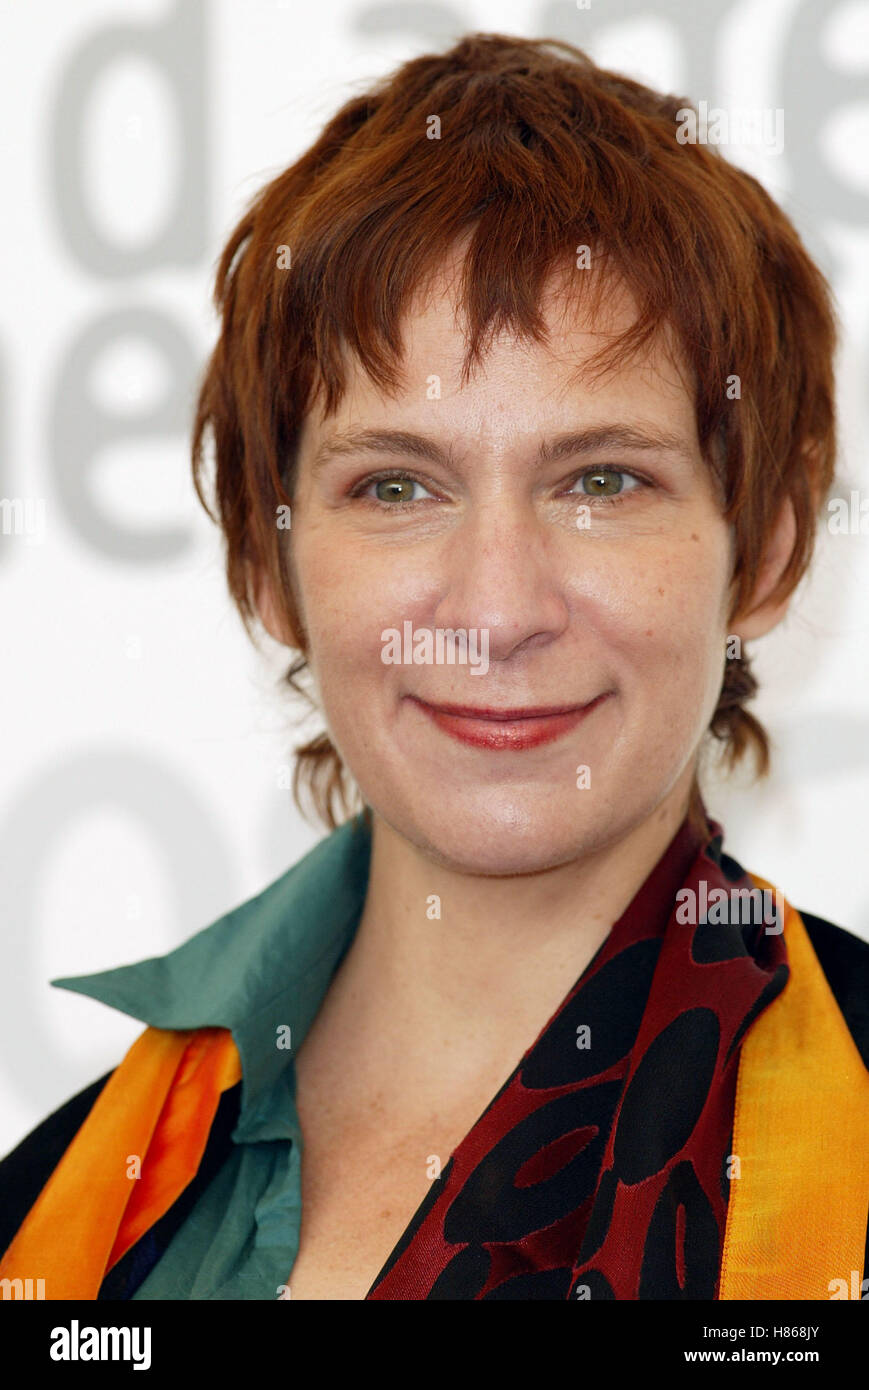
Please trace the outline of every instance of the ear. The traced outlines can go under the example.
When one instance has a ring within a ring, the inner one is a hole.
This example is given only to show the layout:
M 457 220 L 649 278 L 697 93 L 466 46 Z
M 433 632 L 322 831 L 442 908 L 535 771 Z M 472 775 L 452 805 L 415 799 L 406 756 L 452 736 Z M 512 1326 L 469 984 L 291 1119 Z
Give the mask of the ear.
M 783 598 L 773 599 L 772 595 L 792 553 L 797 533 L 795 514 L 791 500 L 788 496 L 782 504 L 776 523 L 768 540 L 764 557 L 753 592 L 741 611 L 730 620 L 729 630 L 746 641 L 761 637 L 774 628 L 786 615 L 792 599 L 792 593 Z

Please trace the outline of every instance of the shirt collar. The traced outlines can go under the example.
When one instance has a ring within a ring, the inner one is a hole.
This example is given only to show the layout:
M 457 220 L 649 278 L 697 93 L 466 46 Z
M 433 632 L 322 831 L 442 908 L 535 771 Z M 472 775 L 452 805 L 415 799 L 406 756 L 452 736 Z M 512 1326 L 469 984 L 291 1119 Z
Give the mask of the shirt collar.
M 239 1052 L 243 1077 L 240 1115 L 233 1137 L 237 1142 L 299 1138 L 292 1069 L 287 1065 L 310 1027 L 337 966 L 355 934 L 365 900 L 370 863 L 371 835 L 363 813 L 336 829 L 268 888 L 228 913 L 167 954 L 95 974 L 54 979 L 50 984 L 95 998 L 154 1027 L 184 1030 L 213 1026 L 229 1028 Z M 286 1048 L 288 1025 L 292 1051 Z

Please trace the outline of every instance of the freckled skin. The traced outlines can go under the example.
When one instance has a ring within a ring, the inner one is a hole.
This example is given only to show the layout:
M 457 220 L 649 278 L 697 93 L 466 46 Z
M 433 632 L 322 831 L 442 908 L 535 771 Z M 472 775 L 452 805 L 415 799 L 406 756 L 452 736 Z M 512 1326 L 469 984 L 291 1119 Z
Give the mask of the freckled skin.
M 456 323 L 448 271 L 405 323 L 404 387 L 393 399 L 383 396 L 351 358 L 350 388 L 333 418 L 312 411 L 301 432 L 290 558 L 328 731 L 377 816 L 435 861 L 461 871 L 484 874 L 529 873 L 564 864 L 619 842 L 687 793 L 699 742 L 714 710 L 723 675 L 732 560 L 731 533 L 720 513 L 709 468 L 699 452 L 690 386 L 665 342 L 594 384 L 576 369 L 601 345 L 600 332 L 625 328 L 635 312 L 627 293 L 614 284 L 609 323 L 566 317 L 552 287 L 543 304 L 550 335 L 547 345 L 526 344 L 502 333 L 467 386 L 458 385 L 465 340 Z M 464 746 L 439 729 L 407 698 L 498 707 L 583 704 L 606 692 L 607 698 L 569 734 L 531 750 L 498 752 Z M 408 620 L 415 628 L 488 629 L 489 672 L 476 678 L 465 665 L 384 665 L 381 633 Z M 543 465 L 534 462 L 541 439 L 604 423 L 677 430 L 688 453 L 616 451 Z M 313 476 L 311 462 L 324 437 L 346 428 L 390 428 L 430 435 L 454 450 L 453 466 L 390 456 L 339 458 Z M 402 513 L 348 496 L 369 473 L 386 470 L 427 480 L 412 490 L 419 501 Z M 651 485 L 631 486 L 612 504 L 588 495 L 576 474 L 597 467 L 636 469 Z M 591 767 L 591 787 L 577 790 L 575 770 L 580 763 Z M 430 375 L 440 377 L 441 399 L 426 399 Z M 590 526 L 576 526 L 579 502 L 590 505 Z

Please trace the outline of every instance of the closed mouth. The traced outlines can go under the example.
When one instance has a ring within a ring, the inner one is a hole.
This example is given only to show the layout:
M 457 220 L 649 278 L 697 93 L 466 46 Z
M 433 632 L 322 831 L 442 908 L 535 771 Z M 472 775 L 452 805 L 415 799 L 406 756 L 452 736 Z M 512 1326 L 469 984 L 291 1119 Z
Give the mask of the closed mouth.
M 503 708 L 449 704 L 432 704 L 414 696 L 407 697 L 431 719 L 438 728 L 464 744 L 493 751 L 518 751 L 553 741 L 573 728 L 612 692 L 608 691 L 583 705 L 532 706 Z
M 497 722 L 508 722 L 570 714 L 585 709 L 587 705 L 568 705 L 500 708 L 446 704 L 435 704 L 421 700 L 420 697 L 412 696 L 411 698 L 437 712 L 462 718 L 481 719 Z

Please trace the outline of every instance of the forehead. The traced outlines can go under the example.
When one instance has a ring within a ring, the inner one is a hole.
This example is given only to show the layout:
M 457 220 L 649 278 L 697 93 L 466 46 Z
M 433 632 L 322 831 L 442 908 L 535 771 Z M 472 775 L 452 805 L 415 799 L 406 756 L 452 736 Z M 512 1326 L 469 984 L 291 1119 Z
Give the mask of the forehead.
M 665 323 L 644 347 L 600 373 L 594 359 L 637 320 L 635 297 L 616 270 L 580 269 L 567 261 L 552 272 L 543 287 L 538 308 L 544 329 L 543 341 L 517 336 L 510 327 L 495 327 L 479 360 L 465 373 L 469 331 L 461 300 L 462 251 L 460 247 L 419 287 L 402 322 L 398 388 L 390 392 L 370 377 L 357 356 L 344 347 L 343 360 L 347 389 L 333 414 L 325 418 L 316 400 L 302 424 L 301 447 L 318 445 L 335 430 L 354 424 L 399 426 L 417 424 L 494 440 L 541 433 L 567 424 L 619 418 L 625 423 L 654 421 L 680 432 L 690 448 L 696 445 L 693 374 L 670 326 Z

